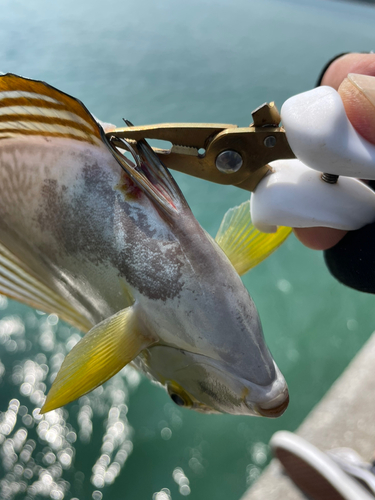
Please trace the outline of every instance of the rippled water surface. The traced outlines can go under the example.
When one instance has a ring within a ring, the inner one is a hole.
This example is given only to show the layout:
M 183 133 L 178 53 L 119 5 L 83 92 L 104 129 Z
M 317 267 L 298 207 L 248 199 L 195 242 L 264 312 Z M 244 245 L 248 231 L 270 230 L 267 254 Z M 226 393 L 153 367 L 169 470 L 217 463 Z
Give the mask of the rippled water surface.
M 243 279 L 258 306 L 268 343 L 290 386 L 291 404 L 284 416 L 276 420 L 228 416 L 206 416 L 177 408 L 164 392 L 128 367 L 101 388 L 64 408 L 40 417 L 37 410 L 66 352 L 80 339 L 79 332 L 60 321 L 57 316 L 44 314 L 0 297 L 0 499 L 54 499 L 169 500 L 187 496 L 193 500 L 239 498 L 269 460 L 268 438 L 278 429 L 294 429 L 334 381 L 374 329 L 373 297 L 353 292 L 333 281 L 324 266 L 322 255 L 302 248 L 293 237 L 275 254 Z M 1 12 L 0 51 L 1 70 L 41 79 L 81 99 L 98 118 L 120 124 L 123 116 L 138 124 L 171 121 L 190 121 L 250 124 L 252 109 L 266 101 L 275 100 L 278 105 L 291 95 L 311 88 L 323 64 L 336 53 L 374 49 L 374 9 L 354 3 L 265 0 L 199 1 L 146 0 L 114 2 L 60 0 L 54 3 L 44 0 L 29 2 L 3 0 Z M 247 199 L 248 193 L 199 181 L 179 174 L 175 176 L 201 224 L 214 236 L 225 210 Z

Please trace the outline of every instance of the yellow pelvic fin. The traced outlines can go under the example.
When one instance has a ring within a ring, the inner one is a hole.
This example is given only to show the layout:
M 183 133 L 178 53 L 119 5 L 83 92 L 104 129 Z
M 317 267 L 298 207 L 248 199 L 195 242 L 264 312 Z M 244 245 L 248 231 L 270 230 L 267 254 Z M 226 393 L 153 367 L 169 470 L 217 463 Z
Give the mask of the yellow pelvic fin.
M 60 407 L 82 396 L 102 384 L 114 375 L 137 356 L 140 352 L 150 344 L 155 343 L 155 339 L 145 337 L 142 333 L 135 310 L 135 305 L 115 314 L 92 328 L 70 352 L 66 357 L 49 392 L 41 413 L 47 412 Z
M 62 297 L 39 279 L 26 264 L 18 258 L 4 246 L 0 244 L 0 293 L 37 309 L 42 310 L 48 313 L 57 313 L 61 318 L 86 333 L 92 326 L 89 320 L 77 311 Z
M 225 253 L 240 276 L 244 274 L 264 260 L 282 244 L 292 231 L 289 227 L 279 227 L 276 233 L 264 233 L 257 230 L 252 223 L 250 212 L 250 200 L 236 207 L 232 208 L 225 214 L 217 234 L 215 240 Z

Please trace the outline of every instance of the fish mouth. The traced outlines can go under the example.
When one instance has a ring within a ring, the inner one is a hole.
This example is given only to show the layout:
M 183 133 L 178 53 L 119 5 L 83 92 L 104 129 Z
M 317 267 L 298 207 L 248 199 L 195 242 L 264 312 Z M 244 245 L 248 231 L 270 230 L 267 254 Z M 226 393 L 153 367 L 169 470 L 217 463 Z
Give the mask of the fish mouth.
M 256 406 L 256 410 L 259 415 L 264 417 L 271 418 L 278 418 L 284 413 L 287 408 L 289 404 L 289 394 L 287 389 L 282 402 L 280 404 L 280 397 L 276 398 L 268 403 L 262 405 L 258 404 Z

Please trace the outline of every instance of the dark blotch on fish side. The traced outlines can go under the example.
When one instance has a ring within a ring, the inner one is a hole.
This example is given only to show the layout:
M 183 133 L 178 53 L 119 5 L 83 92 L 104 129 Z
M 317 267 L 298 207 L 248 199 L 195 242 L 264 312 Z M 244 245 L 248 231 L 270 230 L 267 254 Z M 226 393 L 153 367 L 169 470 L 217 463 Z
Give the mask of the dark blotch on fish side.
M 81 161 L 85 165 L 82 169 L 82 179 L 77 179 L 77 188 L 73 196 L 68 194 L 68 188 L 54 180 L 45 179 L 42 191 L 43 195 L 37 220 L 42 230 L 53 235 L 58 244 L 58 251 L 62 254 L 83 257 L 95 265 L 108 264 L 118 269 L 118 275 L 148 298 L 165 300 L 178 296 L 183 286 L 182 275 L 182 254 L 178 245 L 166 246 L 177 241 L 171 231 L 166 241 L 158 241 L 155 236 L 156 231 L 150 227 L 147 215 L 133 203 L 124 199 L 124 195 L 117 189 L 112 176 L 102 168 L 90 154 L 81 154 Z M 122 248 L 116 246 L 115 235 L 123 232 L 125 240 Z M 41 250 L 49 256 L 56 248 L 44 248 Z M 168 273 L 164 272 L 168 266 Z

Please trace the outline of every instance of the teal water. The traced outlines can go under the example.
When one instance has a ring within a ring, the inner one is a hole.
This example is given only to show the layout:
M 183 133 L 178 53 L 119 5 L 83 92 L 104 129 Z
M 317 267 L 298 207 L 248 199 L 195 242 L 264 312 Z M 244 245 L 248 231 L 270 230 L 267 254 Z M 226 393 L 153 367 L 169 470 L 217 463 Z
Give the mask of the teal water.
M 68 347 L 77 340 L 77 332 L 51 315 L 46 315 L 0 297 L 0 499 L 103 499 L 174 500 L 187 496 L 193 500 L 239 498 L 269 460 L 268 440 L 277 429 L 294 429 L 342 371 L 375 328 L 374 297 L 350 291 L 333 280 L 325 268 L 321 254 L 304 249 L 292 236 L 276 254 L 243 278 L 258 307 L 269 346 L 288 381 L 291 395 L 290 407 L 282 418 L 275 420 L 228 416 L 208 416 L 177 409 L 163 391 L 128 369 L 80 401 L 40 419 L 34 410 L 39 404 Z M 263 0 L 137 1 L 109 2 L 64 0 L 54 3 L 44 0 L 26 3 L 13 0 L 1 0 L 0 69 L 43 80 L 82 100 L 98 118 L 120 124 L 123 116 L 138 124 L 172 121 L 193 121 L 250 124 L 252 108 L 272 99 L 280 106 L 287 97 L 312 87 L 323 64 L 336 53 L 374 49 L 375 9 L 358 3 Z M 227 209 L 247 199 L 246 192 L 214 185 L 179 174 L 175 176 L 199 221 L 214 236 Z

